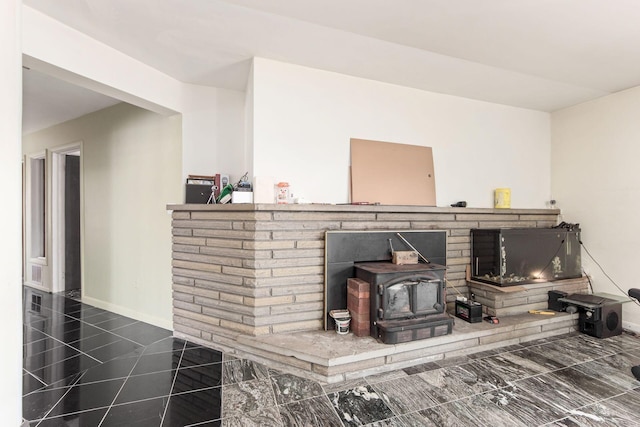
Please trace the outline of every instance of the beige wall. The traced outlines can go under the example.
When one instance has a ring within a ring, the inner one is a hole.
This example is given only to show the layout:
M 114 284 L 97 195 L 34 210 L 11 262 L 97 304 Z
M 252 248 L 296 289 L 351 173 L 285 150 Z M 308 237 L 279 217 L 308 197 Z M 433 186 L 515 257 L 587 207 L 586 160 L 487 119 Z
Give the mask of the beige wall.
M 637 215 L 640 210 L 640 178 L 638 174 L 638 159 L 640 155 L 640 87 L 632 89 L 552 113 L 552 152 L 551 171 L 552 193 L 563 213 L 564 221 L 581 223 L 583 244 L 611 278 L 625 291 L 632 287 L 640 287 L 637 280 L 638 246 L 640 239 L 640 222 Z M 583 265 L 587 273 L 592 276 L 594 291 L 622 294 L 583 249 Z M 640 332 L 640 307 L 631 303 L 623 305 L 623 321 L 625 326 Z
M 181 116 L 166 117 L 123 103 L 24 137 L 23 149 L 26 154 L 82 141 L 83 207 L 83 298 L 88 303 L 166 328 L 171 328 L 171 243 L 170 216 L 166 210 L 166 203 L 182 201 Z

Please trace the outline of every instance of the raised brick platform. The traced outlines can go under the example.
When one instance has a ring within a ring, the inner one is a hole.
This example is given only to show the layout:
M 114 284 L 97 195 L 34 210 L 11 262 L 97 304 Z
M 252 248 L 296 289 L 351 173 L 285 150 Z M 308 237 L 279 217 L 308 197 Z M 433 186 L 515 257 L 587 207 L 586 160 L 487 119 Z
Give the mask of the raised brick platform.
M 587 276 L 573 279 L 567 279 L 555 281 L 506 287 L 501 287 L 474 281 L 468 281 L 469 294 L 475 294 L 475 300 L 483 305 L 483 313 L 494 316 L 500 317 L 526 313 L 530 310 L 543 310 L 548 308 L 548 292 L 552 290 L 561 291 L 568 293 L 587 293 L 589 289 Z
M 340 335 L 333 331 L 311 331 L 259 336 L 237 335 L 229 339 L 221 337 L 211 346 L 238 356 L 262 363 L 270 367 L 322 382 L 333 383 L 391 371 L 429 362 L 449 359 L 486 351 L 492 351 L 509 346 L 514 346 L 529 341 L 573 332 L 577 330 L 578 314 L 558 313 L 553 316 L 526 314 L 503 317 L 497 325 L 481 322 L 472 324 L 456 318 L 452 334 L 393 345 L 383 344 L 371 337 L 357 337 L 352 333 Z M 176 332 L 176 336 L 186 338 L 183 334 Z M 195 341 L 210 345 L 200 340 Z
M 418 363 L 430 358 L 488 348 L 487 341 L 507 343 L 551 333 L 558 334 L 570 330 L 573 318 L 558 324 L 559 319 L 531 319 L 535 325 L 501 325 L 497 328 L 482 329 L 472 336 L 459 333 L 461 320 L 457 322 L 452 335 L 396 345 L 379 344 L 372 337 L 339 336 L 333 331 L 324 331 L 324 239 L 327 230 L 447 230 L 447 284 L 467 295 L 466 268 L 470 263 L 470 228 L 548 227 L 556 224 L 559 210 L 541 209 L 506 209 L 446 208 L 411 206 L 292 205 L 228 204 L 223 205 L 169 205 L 168 209 L 173 210 L 173 323 L 175 335 L 205 345 L 238 354 L 251 359 L 269 361 L 272 366 L 284 368 L 327 381 L 338 381 L 370 371 L 383 371 Z M 447 301 L 451 312 L 457 292 L 448 291 Z M 353 348 L 345 343 L 358 339 Z

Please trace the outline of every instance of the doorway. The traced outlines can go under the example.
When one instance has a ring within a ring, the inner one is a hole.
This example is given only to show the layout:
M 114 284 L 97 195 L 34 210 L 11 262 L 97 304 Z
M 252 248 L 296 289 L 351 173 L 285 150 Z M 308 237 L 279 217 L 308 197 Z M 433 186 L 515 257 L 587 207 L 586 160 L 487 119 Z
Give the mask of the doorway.
M 82 294 L 82 241 L 81 224 L 82 220 L 81 165 L 81 144 L 77 143 L 57 150 L 52 151 L 52 173 L 53 177 L 52 208 L 52 231 L 54 252 L 52 293 L 63 293 L 69 297 L 79 299 Z
M 65 220 L 65 231 L 64 235 L 65 245 L 64 254 L 65 260 L 64 281 L 65 279 L 64 291 L 68 292 L 81 289 L 80 235 L 80 157 L 77 155 L 65 155 L 65 204 L 64 208 Z

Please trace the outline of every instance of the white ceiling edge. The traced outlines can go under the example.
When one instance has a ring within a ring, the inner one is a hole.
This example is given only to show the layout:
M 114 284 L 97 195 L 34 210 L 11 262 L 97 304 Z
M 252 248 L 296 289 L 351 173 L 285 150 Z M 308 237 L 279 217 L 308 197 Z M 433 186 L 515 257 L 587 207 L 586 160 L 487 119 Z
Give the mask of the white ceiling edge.
M 587 87 L 598 91 L 613 92 L 640 85 L 640 59 L 636 54 L 640 45 L 640 4 L 635 0 L 619 0 L 613 3 L 596 0 L 521 0 L 514 2 L 499 0 L 455 0 L 405 0 L 401 4 L 380 0 L 325 0 L 321 2 L 302 2 L 294 0 L 220 0 L 226 3 L 343 31 L 472 62 L 580 87 Z
M 408 0 L 404 7 L 381 0 L 328 0 L 321 4 L 305 4 L 291 0 L 219 0 L 174 2 L 167 0 L 66 0 L 64 8 L 55 0 L 25 0 L 24 8 L 35 10 L 176 80 L 190 85 L 245 91 L 252 58 L 258 57 L 426 91 L 545 112 L 552 112 L 631 87 L 640 80 L 640 55 L 625 55 L 640 50 L 640 27 L 636 25 L 640 10 L 629 0 L 621 0 L 617 6 L 593 0 L 567 0 L 560 2 L 525 0 L 517 6 L 495 0 L 479 3 L 474 0 Z M 79 91 L 66 87 L 78 110 L 72 114 L 70 104 L 60 108 L 52 104 L 52 99 L 62 99 L 64 83 L 57 89 L 53 80 L 37 91 L 32 80 L 25 78 L 25 130 L 45 126 L 32 124 L 38 120 L 48 123 L 78 114 L 82 108 L 94 111 L 111 102 L 92 93 L 83 100 Z M 59 117 L 44 121 L 47 104 Z M 610 21 L 602 23 L 602 15 Z
M 29 134 L 82 116 L 117 104 L 122 101 L 98 93 L 88 89 L 61 80 L 34 70 L 23 69 L 23 134 Z

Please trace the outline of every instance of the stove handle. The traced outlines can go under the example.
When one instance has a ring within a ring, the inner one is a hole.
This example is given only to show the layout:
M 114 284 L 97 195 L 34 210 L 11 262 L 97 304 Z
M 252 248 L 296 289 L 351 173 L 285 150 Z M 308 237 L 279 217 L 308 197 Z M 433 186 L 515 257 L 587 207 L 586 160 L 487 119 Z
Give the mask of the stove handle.
M 421 283 L 438 283 L 442 281 L 443 280 L 437 279 L 429 279 L 427 280 L 412 280 L 402 281 L 398 282 L 398 284 L 402 283 L 401 284 L 413 286 L 417 285 Z

